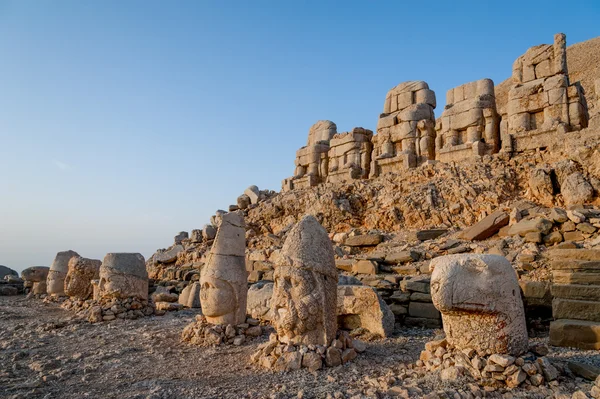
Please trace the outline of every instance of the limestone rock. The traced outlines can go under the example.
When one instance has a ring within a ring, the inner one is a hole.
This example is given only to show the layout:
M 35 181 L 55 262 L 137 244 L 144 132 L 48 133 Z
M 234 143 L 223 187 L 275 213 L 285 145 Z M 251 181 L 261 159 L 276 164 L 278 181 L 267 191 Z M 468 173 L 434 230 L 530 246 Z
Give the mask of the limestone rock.
M 529 233 L 536 233 L 547 234 L 550 230 L 554 224 L 550 220 L 543 218 L 534 218 L 532 219 L 524 219 L 510 227 L 508 234 L 511 235 L 519 235 L 523 237 Z
M 383 238 L 381 234 L 365 234 L 363 235 L 358 235 L 346 238 L 344 245 L 356 247 L 367 246 L 373 246 L 377 245 L 381 242 Z
M 155 260 L 160 263 L 171 263 L 176 261 L 177 259 L 178 254 L 184 250 L 183 246 L 179 244 L 175 245 L 170 249 L 166 251 L 157 253 L 155 255 Z
M 247 289 L 247 275 L 245 263 L 245 226 L 243 217 L 237 211 L 223 215 L 216 237 L 207 260 L 207 264 L 202 268 L 200 280 L 201 286 L 201 306 L 208 322 L 214 324 L 230 324 L 235 325 L 243 323 L 246 319 Z
M 201 308 L 200 293 L 201 287 L 200 283 L 196 282 L 191 284 L 184 288 L 179 296 L 178 300 L 179 304 L 189 308 Z
M 65 296 L 64 288 L 64 284 L 69 268 L 69 262 L 71 258 L 80 256 L 74 251 L 70 250 L 57 253 L 57 254 L 49 270 L 47 280 L 47 293 L 50 295 L 61 296 Z
M 591 185 L 580 172 L 575 172 L 566 177 L 561 186 L 561 192 L 565 201 L 565 204 L 569 205 L 580 204 L 584 204 L 590 202 L 594 196 L 594 190 Z
M 482 354 L 503 354 L 518 355 L 528 350 L 527 329 L 517 276 L 510 263 L 503 257 L 496 255 L 449 255 L 436 258 L 431 261 L 430 268 L 433 272 L 431 278 L 431 292 L 434 305 L 441 312 L 447 341 L 459 349 L 471 348 Z
M 70 297 L 82 300 L 88 299 L 93 294 L 92 280 L 96 280 L 99 279 L 99 273 L 101 264 L 100 260 L 91 259 L 80 257 L 73 257 L 69 260 L 68 267 L 68 272 L 65 279 L 64 288 L 65 294 Z
M 354 285 L 344 286 L 342 285 L 337 287 L 337 317 L 341 327 L 346 329 L 363 328 L 373 333 L 382 337 L 387 337 L 391 336 L 394 326 L 394 315 L 387 304 L 386 304 L 372 287 Z
M 104 258 L 100 270 L 100 279 L 98 289 L 98 298 L 93 299 L 108 298 L 137 298 L 143 300 L 148 300 L 148 276 L 145 265 L 144 257 L 138 253 L 108 253 Z
M 274 292 L 271 301 L 271 308 L 277 333 L 281 342 L 300 343 L 307 345 L 328 345 L 335 337 L 337 329 L 336 314 L 337 287 L 338 273 L 336 268 L 332 244 L 327 233 L 314 217 L 309 215 L 305 217 L 291 229 L 282 248 L 280 262 L 275 266 L 274 279 Z
M 248 290 L 247 310 L 247 314 L 254 318 L 261 320 L 270 321 L 272 320 L 272 316 L 270 312 L 271 305 L 270 304 L 273 293 L 273 283 L 258 283 L 250 286 Z
M 462 238 L 472 241 L 477 240 L 483 240 L 488 238 L 495 234 L 503 227 L 509 224 L 509 215 L 501 210 L 494 212 L 472 226 L 462 234 Z
M 244 193 L 250 200 L 251 204 L 257 204 L 259 201 L 260 196 L 260 192 L 257 186 L 253 185 L 247 188 L 244 192 Z

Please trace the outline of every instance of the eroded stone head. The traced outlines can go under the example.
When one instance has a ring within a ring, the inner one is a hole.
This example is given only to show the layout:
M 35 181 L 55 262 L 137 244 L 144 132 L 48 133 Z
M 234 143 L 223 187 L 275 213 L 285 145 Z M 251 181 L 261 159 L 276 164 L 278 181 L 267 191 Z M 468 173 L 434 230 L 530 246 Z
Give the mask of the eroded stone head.
M 80 257 L 72 257 L 68 264 L 69 269 L 65 281 L 64 286 L 65 294 L 74 298 L 84 300 L 88 298 L 92 293 L 92 286 L 91 281 L 99 278 L 99 272 L 102 261 L 98 260 Z
M 147 300 L 148 296 L 148 275 L 146 270 L 144 257 L 138 253 L 109 253 L 105 256 L 100 269 L 99 275 L 98 298 L 135 298 Z
M 493 255 L 462 254 L 445 256 L 433 259 L 430 265 L 432 271 L 431 284 L 431 292 L 433 303 L 441 313 L 448 342 L 459 348 L 473 348 L 481 354 L 506 353 L 517 355 L 527 350 L 528 340 L 522 300 L 516 274 L 510 263 L 503 256 Z
M 327 345 L 334 339 L 337 328 L 336 311 L 337 289 L 337 273 L 332 245 L 325 230 L 314 217 L 309 215 L 304 217 L 289 233 L 283 247 L 279 263 L 275 266 L 274 277 L 274 291 L 271 300 L 271 311 L 280 341 L 284 342 L 323 345 Z
M 247 274 L 245 266 L 245 227 L 243 218 L 240 214 L 232 212 L 222 215 L 220 225 L 206 265 L 202 270 L 200 281 L 201 285 L 200 296 L 202 310 L 209 323 L 216 324 L 242 324 L 246 318 L 247 288 Z
M 51 266 L 50 267 L 47 279 L 47 292 L 49 295 L 60 296 L 65 296 L 64 287 L 64 282 L 68 272 L 69 267 L 68 266 L 70 259 L 74 257 L 79 257 L 79 254 L 74 251 L 71 250 L 67 251 L 58 252 Z

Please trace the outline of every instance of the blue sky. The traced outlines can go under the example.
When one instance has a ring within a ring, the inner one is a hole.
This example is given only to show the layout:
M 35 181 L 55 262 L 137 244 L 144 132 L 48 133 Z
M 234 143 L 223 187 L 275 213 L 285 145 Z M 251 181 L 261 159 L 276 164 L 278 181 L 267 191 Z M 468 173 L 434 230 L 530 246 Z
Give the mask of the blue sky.
M 554 33 L 566 32 L 568 45 L 599 36 L 600 3 L 596 1 L 563 2 L 543 1 L 466 2 L 340 1 L 69 1 L 0 1 L 0 263 L 19 270 L 32 265 L 50 265 L 56 252 L 72 248 L 85 257 L 102 258 L 106 252 L 140 252 L 148 258 L 157 248 L 169 246 L 177 231 L 201 228 L 216 209 L 226 209 L 248 185 L 278 190 L 282 179 L 292 174 L 295 150 L 305 144 L 308 128 L 319 119 L 332 119 L 342 132 L 358 126 L 374 129 L 387 91 L 404 80 L 426 80 L 437 95 L 436 117 L 441 114 L 447 89 L 477 79 L 489 77 L 498 83 L 510 76 L 513 60 L 533 45 L 552 42 Z

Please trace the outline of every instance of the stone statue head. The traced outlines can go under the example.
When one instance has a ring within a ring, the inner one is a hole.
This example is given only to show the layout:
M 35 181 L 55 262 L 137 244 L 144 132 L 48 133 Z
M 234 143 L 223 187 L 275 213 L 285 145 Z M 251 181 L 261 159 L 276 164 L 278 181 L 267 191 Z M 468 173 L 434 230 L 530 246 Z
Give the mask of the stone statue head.
M 247 273 L 245 265 L 245 226 L 243 218 L 240 214 L 233 212 L 223 214 L 216 236 L 205 266 L 201 270 L 200 282 L 201 286 L 200 299 L 202 311 L 208 322 L 214 324 L 231 324 L 235 325 L 244 323 L 246 318 L 247 289 Z
M 274 272 L 274 286 L 271 301 L 271 312 L 277 333 L 281 342 L 323 345 L 330 344 L 335 337 L 337 326 L 336 312 L 337 290 L 337 274 L 332 245 L 326 232 L 313 216 L 306 216 L 289 232 Z
M 516 273 L 506 258 L 496 255 L 461 254 L 445 256 L 433 259 L 429 265 L 432 271 L 431 284 L 431 294 L 434 305 L 441 313 L 448 342 L 457 347 L 464 349 L 468 347 L 476 350 L 479 354 L 506 353 L 517 355 L 527 350 L 528 342 L 524 311 Z
M 65 294 L 71 297 L 84 300 L 91 296 L 93 290 L 91 281 L 99 278 L 99 271 L 101 264 L 100 260 L 89 259 L 81 257 L 74 257 L 70 259 L 68 266 L 69 268 L 64 285 Z

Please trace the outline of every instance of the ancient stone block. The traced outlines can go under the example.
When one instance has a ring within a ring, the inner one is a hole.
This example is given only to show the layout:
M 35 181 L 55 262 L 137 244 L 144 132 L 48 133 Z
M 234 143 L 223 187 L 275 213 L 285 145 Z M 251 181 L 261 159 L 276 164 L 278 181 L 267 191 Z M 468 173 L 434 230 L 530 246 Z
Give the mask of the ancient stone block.
M 469 255 L 451 255 L 434 258 L 429 266 L 433 270 L 431 278 L 431 292 L 434 305 L 441 312 L 446 337 L 449 343 L 460 349 L 472 348 L 482 355 L 496 353 L 518 355 L 528 350 L 527 332 L 523 307 L 516 273 L 506 258 L 495 255 Z
M 469 229 L 462 233 L 462 238 L 472 241 L 475 240 L 483 240 L 488 238 L 495 234 L 504 226 L 508 225 L 510 219 L 508 214 L 502 210 L 498 210 L 471 226 Z
M 563 319 L 550 322 L 549 344 L 553 346 L 572 347 L 588 350 L 596 350 L 600 349 L 600 323 L 588 321 L 578 320 Z
M 570 319 L 600 322 L 600 302 L 595 301 L 577 300 L 558 298 L 552 300 L 553 317 L 556 319 Z
M 184 288 L 179 296 L 178 301 L 180 305 L 190 308 L 201 308 L 201 300 L 200 295 L 201 287 L 200 283 L 196 282 L 189 285 Z

